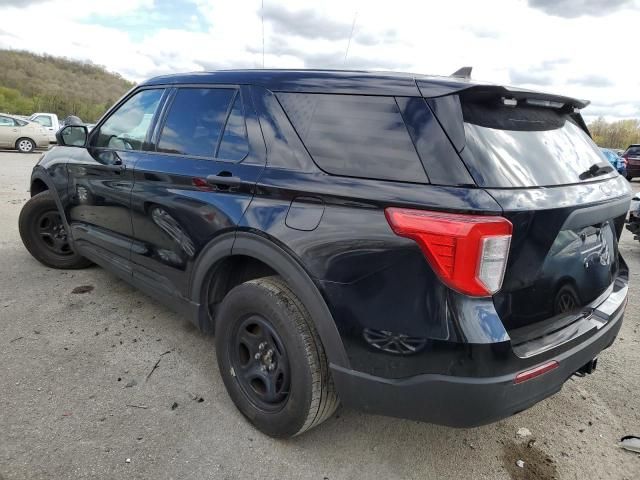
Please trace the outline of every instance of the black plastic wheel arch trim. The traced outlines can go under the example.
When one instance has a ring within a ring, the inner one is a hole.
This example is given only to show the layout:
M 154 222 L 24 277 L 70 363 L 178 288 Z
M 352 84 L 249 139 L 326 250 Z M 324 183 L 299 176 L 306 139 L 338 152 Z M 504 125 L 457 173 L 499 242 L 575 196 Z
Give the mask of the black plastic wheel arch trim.
M 219 261 L 231 255 L 242 255 L 252 257 L 266 264 L 279 274 L 304 304 L 313 320 L 325 350 L 329 363 L 349 369 L 350 364 L 341 338 L 332 315 L 316 284 L 300 263 L 289 253 L 275 243 L 260 235 L 251 232 L 237 231 L 234 237 L 231 232 L 215 239 L 201 254 L 193 274 L 190 291 L 191 301 L 200 305 L 199 312 L 199 324 L 206 331 L 212 331 L 214 327 L 210 322 L 206 304 L 203 300 L 211 271 Z

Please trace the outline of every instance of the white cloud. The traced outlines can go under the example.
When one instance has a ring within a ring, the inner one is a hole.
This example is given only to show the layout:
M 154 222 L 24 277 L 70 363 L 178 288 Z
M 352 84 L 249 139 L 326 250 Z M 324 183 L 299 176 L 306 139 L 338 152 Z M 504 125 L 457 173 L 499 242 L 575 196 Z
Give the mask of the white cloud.
M 535 0 L 450 0 L 446 2 L 367 2 L 363 0 L 295 0 L 283 1 L 265 0 L 265 67 L 280 68 L 312 67 L 389 69 L 446 75 L 465 65 L 474 65 L 474 78 L 503 83 L 512 83 L 592 100 L 594 105 L 585 110 L 585 115 L 638 116 L 640 73 L 628 55 L 637 41 L 637 26 L 640 22 L 640 11 L 636 0 L 619 0 L 600 11 L 596 0 L 582 0 L 578 2 Z M 0 48 L 23 49 L 93 61 L 136 81 L 161 73 L 220 68 L 258 68 L 262 66 L 262 27 L 259 0 L 217 2 L 193 0 L 198 8 L 180 25 L 153 25 L 152 21 L 164 0 L 26 0 L 22 2 L 12 0 L 0 4 Z M 149 24 L 134 28 L 123 21 L 134 17 L 144 19 L 146 10 Z M 344 58 L 354 17 L 356 22 L 348 57 Z

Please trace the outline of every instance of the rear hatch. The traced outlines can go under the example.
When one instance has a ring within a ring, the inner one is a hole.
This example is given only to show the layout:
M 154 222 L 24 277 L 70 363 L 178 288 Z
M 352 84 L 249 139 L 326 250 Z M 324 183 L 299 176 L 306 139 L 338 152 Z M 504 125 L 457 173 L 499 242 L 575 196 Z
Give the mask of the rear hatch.
M 505 211 L 503 215 L 513 223 L 513 236 L 502 288 L 494 297 L 495 307 L 512 338 L 520 332 L 532 332 L 536 324 L 545 325 L 546 332 L 550 323 L 559 328 L 576 320 L 611 288 L 620 268 L 618 244 L 630 198 L 630 189 L 587 134 L 583 120 L 567 98 L 536 96 L 528 100 L 525 93 L 514 97 L 505 96 L 504 89 L 483 88 L 479 91 L 472 88 L 452 98 L 428 99 L 429 103 L 456 147 L 476 184 L 491 194 Z M 459 122 L 439 118 L 444 112 L 460 114 Z
M 640 167 L 640 145 L 634 145 L 636 146 L 631 146 L 627 149 L 623 155 L 623 157 L 627 159 L 628 165 L 630 165 L 637 168 Z

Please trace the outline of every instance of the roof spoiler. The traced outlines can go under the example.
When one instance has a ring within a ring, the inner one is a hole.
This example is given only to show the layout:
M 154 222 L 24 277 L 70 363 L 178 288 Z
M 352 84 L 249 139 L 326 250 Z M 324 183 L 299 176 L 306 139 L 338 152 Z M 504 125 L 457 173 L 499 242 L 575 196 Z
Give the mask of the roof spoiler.
M 571 114 L 575 109 L 580 110 L 589 105 L 590 101 L 559 95 L 533 91 L 514 87 L 501 86 L 476 85 L 459 92 L 462 96 L 475 97 L 482 100 L 482 97 L 500 97 L 513 100 L 534 106 L 554 108 L 566 111 Z
M 449 76 L 451 77 L 467 79 L 471 78 L 472 67 L 470 66 L 464 66 L 457 70 Z

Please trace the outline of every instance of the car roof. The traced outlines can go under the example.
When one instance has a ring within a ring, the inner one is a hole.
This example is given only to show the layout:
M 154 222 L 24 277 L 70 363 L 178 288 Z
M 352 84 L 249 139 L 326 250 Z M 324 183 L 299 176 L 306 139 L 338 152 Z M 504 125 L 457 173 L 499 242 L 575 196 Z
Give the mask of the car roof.
M 271 69 L 249 69 L 245 70 L 224 70 L 205 72 L 196 72 L 158 76 L 143 82 L 142 86 L 182 84 L 244 84 L 259 85 L 276 92 L 293 92 L 376 95 L 437 97 L 451 94 L 474 88 L 490 88 L 503 90 L 505 94 L 522 95 L 538 98 L 546 98 L 572 104 L 581 109 L 589 102 L 572 98 L 483 82 L 463 77 L 449 76 L 451 77 L 398 72 L 352 70 Z
M 4 113 L 5 112 L 0 112 L 0 115 L 11 118 L 15 120 L 19 120 L 25 122 L 31 123 L 30 121 L 26 119 L 16 115 L 12 114 Z

